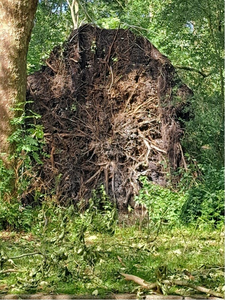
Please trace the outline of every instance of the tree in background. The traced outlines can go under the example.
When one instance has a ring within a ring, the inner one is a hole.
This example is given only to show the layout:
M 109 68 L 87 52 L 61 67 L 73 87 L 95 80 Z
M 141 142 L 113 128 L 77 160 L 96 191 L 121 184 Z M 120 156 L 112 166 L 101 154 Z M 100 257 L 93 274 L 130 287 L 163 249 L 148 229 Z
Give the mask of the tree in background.
M 160 41 L 157 42 L 161 50 L 169 57 L 183 79 L 194 91 L 195 97 L 192 104 L 195 117 L 192 121 L 188 123 L 184 145 L 193 156 L 201 163 L 213 165 L 219 168 L 223 166 L 223 135 L 224 113 L 223 105 L 224 87 L 224 62 L 223 58 L 224 48 L 224 4 L 222 0 L 215 1 L 207 0 L 179 1 L 172 1 L 163 7 L 154 23 L 158 33 L 163 29 Z
M 34 27 L 32 33 L 28 54 L 28 73 L 32 73 L 40 68 L 40 66 L 45 64 L 45 61 L 48 57 L 54 46 L 58 45 L 62 45 L 63 41 L 67 39 L 73 27 L 73 24 L 71 18 L 70 11 L 68 7 L 67 1 L 59 0 L 58 1 L 40 0 L 38 6 L 35 18 Z
M 77 0 L 73 0 L 71 1 L 67 0 L 67 2 L 69 6 L 70 10 L 73 23 L 74 29 L 77 29 L 78 28 L 79 16 L 79 2 Z
M 37 0 L 5 0 L 0 2 L 0 16 L 1 20 L 0 33 L 1 38 L 0 39 L 0 157 L 5 160 L 9 155 L 11 150 L 7 139 L 12 132 L 12 128 L 10 121 L 18 114 L 18 110 L 12 110 L 19 104 L 21 104 L 22 109 L 25 102 L 26 84 L 26 58 L 35 14 L 37 6 Z

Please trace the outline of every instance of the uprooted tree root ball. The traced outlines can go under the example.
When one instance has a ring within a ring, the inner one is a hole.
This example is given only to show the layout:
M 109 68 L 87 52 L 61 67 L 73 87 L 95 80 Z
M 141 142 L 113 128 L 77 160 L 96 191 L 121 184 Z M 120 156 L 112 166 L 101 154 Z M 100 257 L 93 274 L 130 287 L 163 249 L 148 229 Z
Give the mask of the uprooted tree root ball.
M 76 203 L 83 199 L 89 199 L 92 190 L 104 185 L 106 192 L 121 210 L 127 207 L 137 193 L 140 187 L 138 179 L 140 175 L 145 175 L 156 184 L 166 185 L 168 172 L 174 171 L 185 164 L 180 140 L 183 134 L 183 124 L 180 120 L 189 118 L 187 99 L 193 94 L 189 88 L 179 80 L 173 67 L 168 59 L 164 56 L 145 38 L 137 36 L 130 31 L 122 29 L 112 30 L 101 29 L 87 24 L 79 28 L 73 32 L 63 47 L 56 47 L 51 54 L 44 67 L 39 71 L 28 77 L 27 100 L 33 100 L 31 109 L 41 115 L 40 121 L 44 128 L 46 144 L 45 151 L 49 154 L 48 158 L 43 158 L 44 164 L 38 168 L 43 187 L 49 193 L 53 191 L 57 200 L 63 204 L 70 203 Z

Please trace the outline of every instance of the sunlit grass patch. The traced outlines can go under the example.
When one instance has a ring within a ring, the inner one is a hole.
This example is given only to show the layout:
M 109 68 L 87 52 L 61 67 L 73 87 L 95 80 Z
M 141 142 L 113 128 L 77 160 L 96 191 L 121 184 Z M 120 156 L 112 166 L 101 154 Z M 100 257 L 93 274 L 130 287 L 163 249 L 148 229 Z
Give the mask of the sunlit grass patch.
M 112 231 L 108 226 L 107 220 L 102 219 L 101 227 L 102 231 L 98 230 L 98 223 L 92 226 L 93 219 L 84 217 L 72 211 L 57 209 L 53 212 L 47 210 L 48 222 L 46 226 L 42 221 L 42 212 L 46 218 L 46 214 L 43 210 L 34 226 L 31 233 L 7 232 L 1 231 L 0 236 L 2 237 L 0 247 L 1 259 L 0 282 L 4 287 L 0 293 L 31 293 L 35 292 L 58 293 L 64 293 L 82 295 L 106 295 L 112 293 L 131 293 L 141 289 L 136 283 L 125 281 L 121 273 L 138 276 L 148 282 L 152 283 L 160 280 L 159 273 L 162 278 L 170 280 L 186 280 L 221 292 L 224 280 L 222 271 L 223 265 L 223 243 L 222 228 L 218 229 L 212 227 L 186 226 L 163 226 L 159 232 L 154 228 L 147 228 L 142 224 L 130 223 L 117 225 L 111 221 Z M 175 293 L 176 287 L 167 288 L 167 293 Z

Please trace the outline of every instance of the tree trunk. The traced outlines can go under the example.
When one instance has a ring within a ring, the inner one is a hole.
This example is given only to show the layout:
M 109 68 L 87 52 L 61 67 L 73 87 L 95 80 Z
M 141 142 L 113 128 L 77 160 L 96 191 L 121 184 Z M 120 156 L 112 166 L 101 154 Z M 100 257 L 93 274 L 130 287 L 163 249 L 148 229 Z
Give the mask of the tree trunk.
M 35 14 L 37 7 L 38 0 L 1 0 L 0 3 L 0 77 L 0 158 L 6 162 L 8 156 L 12 150 L 7 140 L 13 129 L 10 122 L 14 117 L 18 115 L 18 112 L 12 110 L 16 105 L 21 104 L 22 109 L 25 103 L 26 89 L 26 58 Z

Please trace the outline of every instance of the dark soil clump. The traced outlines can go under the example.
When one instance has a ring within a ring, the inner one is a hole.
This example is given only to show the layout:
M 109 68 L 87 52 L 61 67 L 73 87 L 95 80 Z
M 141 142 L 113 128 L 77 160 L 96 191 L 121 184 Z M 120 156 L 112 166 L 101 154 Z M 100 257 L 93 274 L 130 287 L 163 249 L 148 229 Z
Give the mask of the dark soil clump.
M 39 71 L 28 77 L 27 100 L 33 100 L 32 110 L 41 115 L 40 123 L 44 126 L 46 145 L 45 151 L 49 154 L 49 158 L 44 158 L 44 164 L 39 170 L 44 189 L 49 193 L 53 191 L 58 201 L 63 204 L 76 203 L 91 196 L 91 191 L 104 185 L 106 192 L 121 210 L 127 207 L 140 188 L 138 179 L 140 175 L 145 175 L 156 184 L 167 185 L 167 172 L 175 171 L 185 164 L 180 140 L 183 134 L 182 124 L 180 118 L 188 120 L 187 100 L 192 94 L 188 87 L 181 82 L 177 76 L 174 68 L 168 59 L 159 52 L 149 41 L 142 37 L 134 35 L 131 31 L 122 29 L 114 30 L 101 29 L 90 25 L 84 25 L 73 32 L 64 48 L 56 47 L 51 54 L 44 67 Z

